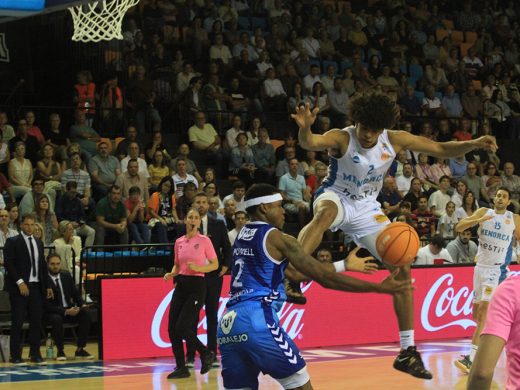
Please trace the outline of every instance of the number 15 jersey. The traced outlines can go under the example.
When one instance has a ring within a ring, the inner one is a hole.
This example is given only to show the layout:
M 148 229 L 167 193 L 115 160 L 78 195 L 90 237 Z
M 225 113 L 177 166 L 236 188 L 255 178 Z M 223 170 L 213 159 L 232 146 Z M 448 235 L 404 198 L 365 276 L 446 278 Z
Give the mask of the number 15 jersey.
M 515 229 L 515 224 L 512 212 L 506 210 L 504 214 L 497 214 L 494 210 L 490 209 L 484 215 L 493 217 L 482 223 L 478 230 L 479 244 L 478 251 L 476 257 L 476 264 L 491 266 L 496 265 L 508 265 L 511 261 L 513 236 Z
M 287 266 L 287 260 L 278 261 L 274 259 L 267 253 L 266 242 L 268 234 L 276 228 L 271 225 L 264 222 L 255 221 L 247 224 L 241 230 L 236 239 L 232 249 L 233 253 L 233 262 L 230 294 L 230 298 L 227 304 L 228 309 L 239 303 L 250 300 L 261 301 L 269 305 L 277 300 L 285 300 L 286 297 L 283 285 L 284 272 Z

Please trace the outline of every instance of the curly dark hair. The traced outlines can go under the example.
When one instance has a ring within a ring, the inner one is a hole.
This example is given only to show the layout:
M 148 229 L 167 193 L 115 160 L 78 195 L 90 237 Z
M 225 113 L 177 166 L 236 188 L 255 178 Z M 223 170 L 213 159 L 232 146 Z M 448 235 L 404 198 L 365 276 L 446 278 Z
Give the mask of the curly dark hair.
M 364 94 L 351 100 L 349 107 L 351 117 L 354 123 L 360 123 L 364 126 L 372 130 L 390 129 L 394 126 L 396 119 L 396 113 L 395 104 L 387 95 L 381 94 Z

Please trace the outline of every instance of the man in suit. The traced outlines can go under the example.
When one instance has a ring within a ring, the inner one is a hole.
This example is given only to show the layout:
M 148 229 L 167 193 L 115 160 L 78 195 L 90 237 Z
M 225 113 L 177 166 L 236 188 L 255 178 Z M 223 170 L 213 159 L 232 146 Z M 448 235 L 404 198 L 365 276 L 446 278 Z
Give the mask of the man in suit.
M 199 211 L 202 222 L 201 224 L 202 234 L 207 235 L 211 240 L 218 258 L 219 265 L 218 270 L 205 274 L 206 282 L 206 292 L 205 307 L 207 319 L 207 335 L 208 339 L 207 344 L 208 349 L 216 354 L 217 350 L 218 307 L 223 283 L 223 276 L 228 270 L 231 264 L 231 248 L 226 227 L 222 221 L 214 219 L 208 216 L 209 205 L 207 196 L 203 191 L 196 194 L 193 203 L 193 207 Z M 193 367 L 193 363 L 195 355 L 195 350 L 193 346 L 187 345 L 187 367 Z M 213 366 L 219 366 L 215 358 L 215 360 Z M 197 329 L 197 322 L 193 325 Z
M 47 259 L 48 275 L 47 274 L 48 285 L 53 289 L 53 298 L 45 300 L 45 306 L 44 323 L 52 326 L 52 333 L 57 349 L 57 360 L 62 361 L 67 360 L 64 350 L 64 343 L 63 339 L 64 333 L 63 324 L 66 323 L 78 324 L 78 330 L 77 349 L 75 353 L 75 358 L 93 359 L 93 356 L 84 349 L 86 345 L 92 321 L 86 309 L 87 307 L 84 302 L 75 286 L 71 275 L 67 272 L 61 272 L 61 259 L 59 255 L 55 254 L 50 254 Z
M 22 328 L 26 313 L 28 313 L 29 321 L 30 362 L 38 364 L 46 364 L 43 360 L 40 353 L 40 332 L 44 300 L 45 296 L 52 297 L 52 290 L 48 289 L 46 277 L 46 264 L 44 258 L 43 243 L 32 235 L 35 225 L 35 215 L 27 214 L 22 217 L 21 228 L 21 234 L 7 239 L 4 248 L 4 261 L 6 272 L 6 276 L 4 289 L 9 292 L 11 308 L 11 331 L 10 344 L 11 362 L 16 365 L 25 365 L 21 357 L 21 338 Z

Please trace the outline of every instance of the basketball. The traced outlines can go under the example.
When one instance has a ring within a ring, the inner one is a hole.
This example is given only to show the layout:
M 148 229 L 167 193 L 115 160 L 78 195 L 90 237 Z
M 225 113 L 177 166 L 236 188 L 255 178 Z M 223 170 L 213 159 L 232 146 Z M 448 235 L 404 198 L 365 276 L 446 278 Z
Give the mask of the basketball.
M 413 262 L 420 247 L 420 242 L 418 234 L 413 227 L 403 222 L 395 222 L 388 225 L 378 236 L 376 242 L 376 248 L 383 262 L 389 265 L 396 266 L 402 266 L 407 265 Z

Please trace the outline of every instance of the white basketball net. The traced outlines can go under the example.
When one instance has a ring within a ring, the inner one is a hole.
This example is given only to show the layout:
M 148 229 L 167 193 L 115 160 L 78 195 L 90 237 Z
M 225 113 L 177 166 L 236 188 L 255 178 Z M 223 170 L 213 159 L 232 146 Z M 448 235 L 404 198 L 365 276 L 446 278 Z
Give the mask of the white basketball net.
M 103 0 L 71 7 L 69 9 L 73 19 L 74 27 L 73 41 L 90 42 L 98 42 L 102 40 L 123 39 L 122 30 L 122 21 L 127 10 L 136 5 L 140 0 Z

